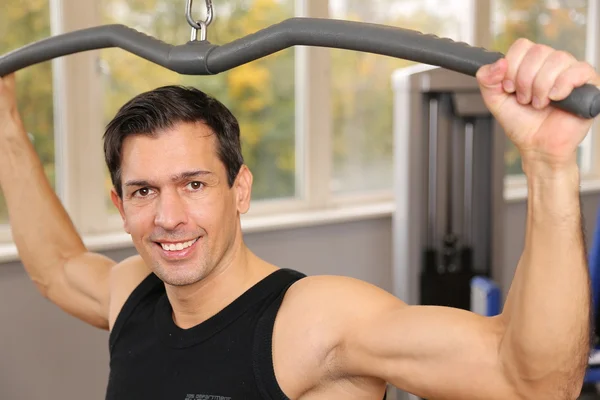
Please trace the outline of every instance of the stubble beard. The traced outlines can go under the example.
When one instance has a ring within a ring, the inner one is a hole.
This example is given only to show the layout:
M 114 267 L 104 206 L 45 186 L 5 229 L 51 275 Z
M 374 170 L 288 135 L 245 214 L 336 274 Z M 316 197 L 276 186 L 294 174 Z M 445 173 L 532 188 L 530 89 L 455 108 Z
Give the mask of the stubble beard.
M 154 260 L 154 273 L 166 284 L 177 287 L 192 285 L 204 279 L 210 272 L 210 256 L 205 249 L 201 249 L 202 256 L 194 258 L 189 260 L 169 262 L 164 260 Z

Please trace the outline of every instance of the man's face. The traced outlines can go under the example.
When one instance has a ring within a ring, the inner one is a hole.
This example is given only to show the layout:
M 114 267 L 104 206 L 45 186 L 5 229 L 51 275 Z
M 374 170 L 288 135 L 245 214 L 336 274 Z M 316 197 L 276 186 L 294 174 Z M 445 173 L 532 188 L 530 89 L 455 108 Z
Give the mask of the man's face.
M 217 155 L 218 140 L 209 127 L 199 124 L 180 124 L 154 137 L 135 135 L 127 138 L 123 144 L 121 165 L 123 196 L 121 200 L 113 189 L 112 196 L 113 202 L 119 209 L 124 222 L 124 228 L 130 234 L 137 249 L 146 262 L 165 283 L 177 286 L 187 285 L 197 282 L 206 276 L 228 256 L 236 240 L 240 240 L 239 223 L 239 213 L 245 213 L 249 206 L 252 176 L 244 165 L 231 189 L 228 184 L 226 168 Z

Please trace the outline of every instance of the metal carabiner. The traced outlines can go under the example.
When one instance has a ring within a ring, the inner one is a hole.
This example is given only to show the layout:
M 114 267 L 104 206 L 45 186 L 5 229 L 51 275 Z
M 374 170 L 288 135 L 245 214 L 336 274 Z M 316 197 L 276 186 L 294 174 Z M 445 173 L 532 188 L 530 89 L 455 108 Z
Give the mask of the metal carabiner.
M 206 10 L 206 20 L 195 20 L 192 16 L 192 12 L 193 0 L 187 0 L 186 5 L 186 17 L 188 24 L 192 27 L 191 40 L 193 41 L 197 40 L 198 35 L 198 31 L 200 31 L 200 40 L 203 41 L 207 39 L 207 28 L 213 20 L 214 11 L 213 9 L 212 0 L 205 0 Z

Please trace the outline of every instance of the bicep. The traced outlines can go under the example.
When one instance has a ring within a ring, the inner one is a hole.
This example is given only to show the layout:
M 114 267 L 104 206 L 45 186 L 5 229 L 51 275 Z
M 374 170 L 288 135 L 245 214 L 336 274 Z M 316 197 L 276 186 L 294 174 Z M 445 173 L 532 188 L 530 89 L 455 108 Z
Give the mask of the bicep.
M 48 289 L 46 296 L 51 301 L 66 312 L 89 324 L 102 329 L 108 329 L 108 314 L 110 299 L 110 284 L 109 279 L 112 268 L 116 265 L 115 261 L 97 253 L 86 252 L 67 260 L 60 272 L 56 274 Z
M 341 363 L 349 374 L 360 376 L 376 376 L 403 390 L 427 399 L 495 399 L 518 398 L 508 378 L 509 374 L 504 373 L 498 351 L 504 328 L 500 317 L 488 318 L 467 311 L 454 308 L 431 306 L 409 306 L 379 289 L 367 286 L 362 288 L 355 288 L 353 297 L 360 305 L 353 307 L 354 317 L 348 326 L 344 341 Z

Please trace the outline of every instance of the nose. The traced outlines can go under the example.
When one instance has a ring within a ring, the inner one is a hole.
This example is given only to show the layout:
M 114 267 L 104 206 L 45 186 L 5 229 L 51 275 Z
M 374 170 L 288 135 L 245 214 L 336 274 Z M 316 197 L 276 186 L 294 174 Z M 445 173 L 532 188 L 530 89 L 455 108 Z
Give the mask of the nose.
M 161 194 L 157 202 L 156 201 L 157 207 L 155 218 L 155 225 L 159 226 L 166 230 L 175 230 L 178 226 L 187 222 L 187 217 L 186 206 L 180 195 L 175 191 L 164 190 Z

